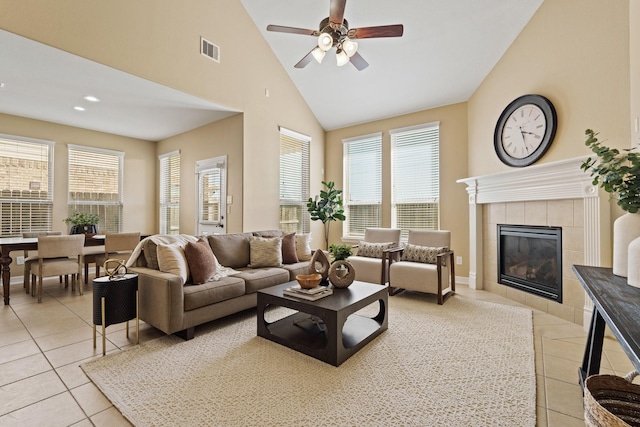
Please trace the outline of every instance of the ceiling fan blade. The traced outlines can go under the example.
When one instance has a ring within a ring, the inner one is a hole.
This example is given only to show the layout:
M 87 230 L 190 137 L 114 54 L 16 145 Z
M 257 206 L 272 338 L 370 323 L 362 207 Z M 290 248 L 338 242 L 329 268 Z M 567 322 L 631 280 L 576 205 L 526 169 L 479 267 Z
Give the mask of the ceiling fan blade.
M 348 32 L 348 37 L 352 39 L 374 38 L 387 37 L 401 37 L 403 34 L 403 24 L 397 24 L 395 25 L 377 26 L 371 27 L 367 27 L 351 29 Z
M 298 68 L 303 68 L 309 64 L 314 58 L 312 54 L 312 53 L 315 48 L 314 46 L 314 48 L 293 67 Z
M 369 66 L 368 62 L 357 52 L 350 58 L 350 61 L 360 72 Z
M 342 25 L 344 17 L 345 6 L 346 4 L 346 0 L 330 0 L 330 10 L 329 19 L 330 25 L 333 24 L 331 28 L 338 29 Z
M 286 33 L 306 35 L 315 36 L 319 36 L 319 32 L 316 30 L 306 29 L 293 27 L 274 25 L 267 25 L 267 31 L 279 32 Z

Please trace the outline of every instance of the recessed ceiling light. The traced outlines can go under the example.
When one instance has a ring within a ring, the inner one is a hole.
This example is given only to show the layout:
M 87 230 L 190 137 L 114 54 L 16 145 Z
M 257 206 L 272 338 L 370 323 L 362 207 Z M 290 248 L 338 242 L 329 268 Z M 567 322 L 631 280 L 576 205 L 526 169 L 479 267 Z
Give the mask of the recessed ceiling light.
M 74 106 L 73 108 L 78 111 L 85 111 L 85 108 L 80 106 Z
M 100 102 L 100 99 L 96 97 L 91 95 L 86 95 L 88 96 L 84 96 L 84 99 L 90 102 Z
M 5 87 L 5 83 L 4 82 L 0 82 L 0 88 L 4 88 Z

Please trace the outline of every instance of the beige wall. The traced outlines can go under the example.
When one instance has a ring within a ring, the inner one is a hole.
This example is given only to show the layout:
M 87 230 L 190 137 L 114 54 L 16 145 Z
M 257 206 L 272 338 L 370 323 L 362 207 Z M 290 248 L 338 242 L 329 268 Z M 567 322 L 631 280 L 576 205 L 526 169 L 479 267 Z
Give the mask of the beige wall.
M 584 145 L 584 129 L 589 128 L 597 130 L 612 146 L 629 147 L 630 94 L 629 89 L 630 74 L 629 57 L 629 0 L 564 0 L 544 2 L 530 21 L 468 102 L 469 118 L 469 172 L 471 176 L 495 173 L 509 169 L 494 155 L 493 136 L 496 122 L 503 109 L 514 99 L 524 94 L 533 93 L 544 95 L 551 100 L 557 111 L 559 123 L 555 141 L 539 163 L 546 163 L 589 154 L 589 150 Z
M 187 234 L 196 234 L 196 195 L 197 191 L 195 175 L 195 163 L 198 161 L 226 155 L 227 159 L 227 196 L 233 196 L 233 203 L 229 205 L 230 211 L 226 218 L 227 232 L 242 232 L 243 189 L 242 162 L 243 114 L 237 114 L 226 119 L 210 124 L 162 141 L 158 145 L 158 154 L 164 154 L 177 150 L 181 150 L 181 179 L 180 232 Z
M 383 165 L 383 210 L 382 227 L 391 227 L 391 202 L 390 141 L 389 130 L 436 121 L 440 121 L 440 229 L 452 230 L 452 247 L 463 259 L 463 265 L 456 265 L 456 276 L 468 276 L 468 249 L 469 244 L 468 199 L 464 186 L 457 184 L 456 180 L 467 177 L 467 107 L 465 102 L 444 107 L 427 110 L 327 132 L 326 141 L 326 179 L 336 182 L 338 188 L 342 189 L 343 176 L 342 147 L 343 139 L 382 131 Z M 342 223 L 331 227 L 330 243 L 340 242 L 342 234 Z
M 279 141 L 278 126 L 284 126 L 312 137 L 311 164 L 311 193 L 319 191 L 324 158 L 324 132 L 268 45 L 238 0 L 186 0 L 178 2 L 147 0 L 124 0 L 96 1 L 58 0 L 54 2 L 0 0 L 0 28 L 213 102 L 243 112 L 242 145 L 242 167 L 243 203 L 239 206 L 234 198 L 234 210 L 242 205 L 242 212 L 234 211 L 234 229 L 239 223 L 244 230 L 278 228 L 278 172 Z M 198 54 L 201 35 L 221 47 L 221 60 L 219 64 Z M 186 212 L 196 203 L 183 198 Z M 180 218 L 187 230 L 192 220 Z M 148 208 L 156 216 L 157 202 Z M 182 146 L 183 154 L 193 148 Z M 269 89 L 270 97 L 265 97 L 265 89 Z M 177 146 L 171 139 L 167 146 Z M 196 151 L 204 146 L 196 143 Z M 213 135 L 225 130 L 215 129 Z M 234 124 L 231 131 L 238 132 Z
M 623 148 L 629 147 L 631 142 L 630 121 L 631 113 L 630 72 L 630 21 L 628 0 L 564 0 L 560 1 L 545 1 L 468 102 L 469 176 L 475 176 L 495 173 L 511 169 L 499 161 L 494 151 L 493 134 L 497 118 L 509 102 L 521 95 L 532 93 L 544 95 L 552 101 L 557 111 L 559 125 L 555 140 L 549 150 L 538 163 L 547 163 L 590 154 L 584 143 L 584 130 L 590 128 L 597 130 L 608 145 Z M 621 212 L 612 201 L 611 208 L 612 221 Z M 602 242 L 602 253 L 610 251 L 610 242 Z
M 62 220 L 68 216 L 67 204 L 68 178 L 68 144 L 110 149 L 124 152 L 123 195 L 123 231 L 139 231 L 143 234 L 151 234 L 157 231 L 157 210 L 150 208 L 156 205 L 156 163 L 154 159 L 156 155 L 156 144 L 152 142 L 66 126 L 22 117 L 0 114 L 0 133 L 46 140 L 54 141 L 54 183 L 52 225 L 52 230 L 68 233 L 68 229 Z M 19 275 L 21 270 L 16 270 L 12 273 Z M 15 264 L 11 266 L 13 271 Z

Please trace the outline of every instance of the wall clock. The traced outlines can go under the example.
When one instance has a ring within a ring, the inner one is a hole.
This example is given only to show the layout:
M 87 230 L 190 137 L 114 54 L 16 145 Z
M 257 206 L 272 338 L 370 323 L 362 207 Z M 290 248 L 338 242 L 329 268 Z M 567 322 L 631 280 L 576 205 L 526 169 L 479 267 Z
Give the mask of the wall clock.
M 499 117 L 494 134 L 494 146 L 497 155 L 503 163 L 515 167 L 524 167 L 532 164 L 541 158 L 549 148 L 555 136 L 557 125 L 557 118 L 554 106 L 548 99 L 540 95 L 529 94 L 517 98 L 508 105 Z

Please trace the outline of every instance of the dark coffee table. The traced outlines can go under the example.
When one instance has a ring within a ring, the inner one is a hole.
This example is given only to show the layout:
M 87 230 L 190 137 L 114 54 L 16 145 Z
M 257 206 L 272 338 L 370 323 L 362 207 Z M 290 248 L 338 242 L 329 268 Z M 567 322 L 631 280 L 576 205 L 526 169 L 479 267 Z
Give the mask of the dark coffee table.
M 282 295 L 284 290 L 298 283 L 294 281 L 257 291 L 257 335 L 265 338 L 335 366 L 337 367 L 388 328 L 388 287 L 362 282 L 355 282 L 345 289 L 334 289 L 333 294 L 316 301 L 310 301 Z M 267 306 L 280 306 L 298 311 L 293 314 L 271 323 L 265 320 L 264 311 Z M 372 318 L 353 313 L 377 301 L 379 305 L 379 310 L 376 316 Z

